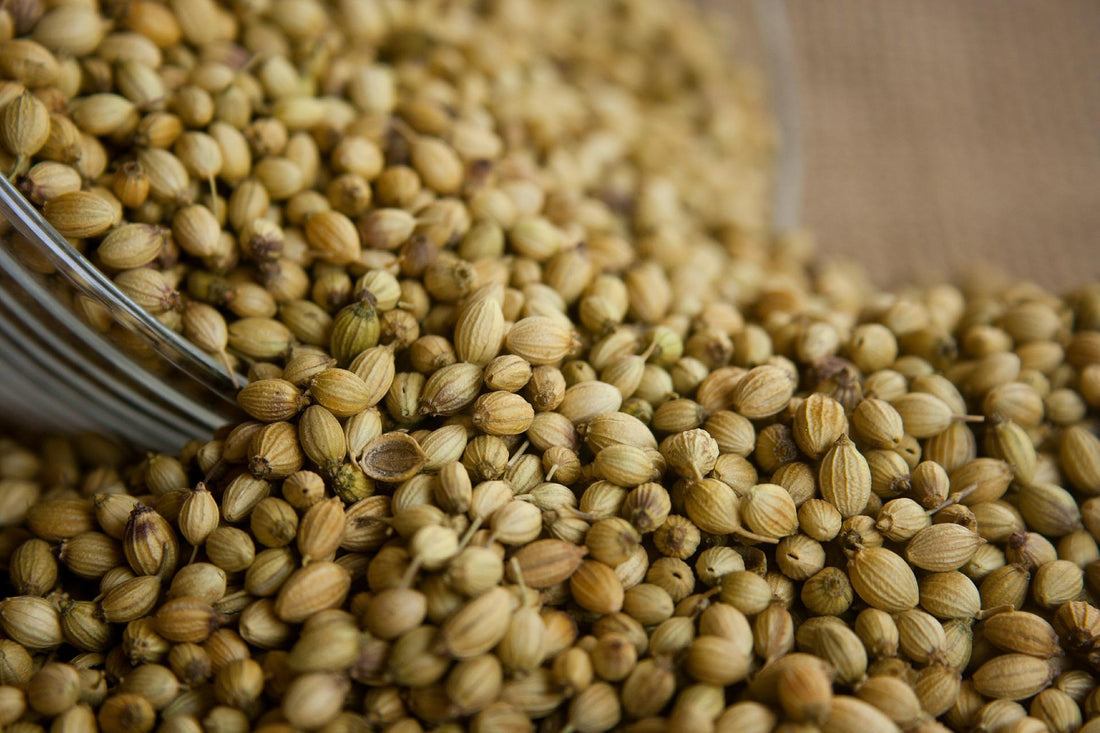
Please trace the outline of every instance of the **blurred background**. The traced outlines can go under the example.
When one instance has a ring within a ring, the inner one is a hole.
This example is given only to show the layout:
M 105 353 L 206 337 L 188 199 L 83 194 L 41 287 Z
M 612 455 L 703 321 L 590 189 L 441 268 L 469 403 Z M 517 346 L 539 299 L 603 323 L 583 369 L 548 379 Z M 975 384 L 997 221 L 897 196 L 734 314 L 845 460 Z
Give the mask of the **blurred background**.
M 821 253 L 848 255 L 865 263 L 879 285 L 955 277 L 979 267 L 998 267 L 1060 291 L 1100 277 L 1100 1 L 1080 0 L 758 0 L 781 3 L 786 11 L 798 84 L 804 175 L 800 219 L 816 236 Z

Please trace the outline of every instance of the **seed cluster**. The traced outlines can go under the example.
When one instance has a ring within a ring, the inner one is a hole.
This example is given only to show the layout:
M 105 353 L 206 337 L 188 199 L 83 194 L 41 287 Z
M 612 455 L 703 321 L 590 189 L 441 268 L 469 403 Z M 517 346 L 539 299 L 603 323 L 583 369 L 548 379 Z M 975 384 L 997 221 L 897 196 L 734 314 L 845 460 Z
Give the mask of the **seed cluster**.
M 558 312 L 557 299 L 574 303 L 594 278 L 651 259 L 682 271 L 683 277 L 632 306 L 647 323 L 660 320 L 674 295 L 700 302 L 720 287 L 722 245 L 712 234 L 726 229 L 729 239 L 757 239 L 766 228 L 772 139 L 759 83 L 731 66 L 686 2 L 517 0 L 490 3 L 360 0 L 264 0 L 253 6 L 201 0 L 64 0 L 49 9 L 38 0 L 14 0 L 0 19 L 0 165 L 57 230 L 110 276 L 120 291 L 172 329 L 242 373 L 252 361 L 284 359 L 295 344 L 323 345 L 344 365 L 369 341 L 407 346 L 422 334 L 449 335 L 458 301 L 489 283 L 551 287 L 557 294 L 525 295 L 506 310 L 511 322 L 522 309 Z M 626 316 L 620 292 L 587 301 L 587 320 L 597 328 Z M 94 328 L 119 330 L 101 304 L 79 296 L 75 308 Z M 41 271 L 52 268 L 16 234 L 11 245 Z M 654 272 L 642 268 L 631 276 L 632 290 L 650 290 Z M 690 275 L 706 271 L 706 289 Z
M 14 594 L 0 603 L 0 720 L 18 730 L 153 730 L 425 730 L 884 730 L 1073 731 L 1100 714 L 1100 610 L 1089 603 L 1100 581 L 1100 447 L 1090 415 L 1100 406 L 1100 290 L 1092 287 L 1060 301 L 1026 285 L 984 293 L 941 288 L 869 300 L 848 334 L 830 322 L 829 347 L 812 361 L 799 354 L 825 321 L 776 309 L 754 325 L 770 299 L 812 296 L 787 287 L 764 290 L 744 309 L 755 317 L 724 333 L 732 344 L 757 329 L 758 360 L 734 346 L 717 364 L 684 355 L 709 318 L 741 312 L 712 303 L 690 321 L 688 339 L 628 321 L 596 335 L 552 317 L 503 325 L 493 287 L 461 300 L 456 323 L 489 310 L 501 324 L 495 348 L 438 338 L 457 352 L 480 351 L 482 364 L 453 358 L 418 368 L 415 345 L 363 348 L 344 369 L 322 349 L 298 346 L 284 365 L 258 364 L 238 400 L 253 418 L 173 456 L 153 454 L 138 462 L 103 438 L 48 439 L 35 452 L 10 440 L 0 445 L 0 546 Z M 639 376 L 628 384 L 606 376 L 626 362 Z M 546 319 L 533 334 L 523 322 Z
M 11 585 L 0 607 L 0 725 L 11 731 L 570 731 L 1100 731 L 1100 547 L 1100 286 L 1056 297 L 1032 285 L 995 280 L 877 293 L 850 267 L 815 262 L 805 237 L 765 237 L 768 134 L 752 79 L 731 74 L 693 15 L 669 25 L 671 6 L 657 0 L 487 3 L 278 0 L 228 7 L 197 0 L 103 6 L 23 0 L 0 8 L 0 140 L 26 194 L 136 301 L 232 366 L 249 365 L 237 402 L 250 418 L 180 452 L 136 458 L 99 436 L 0 443 L 0 557 Z

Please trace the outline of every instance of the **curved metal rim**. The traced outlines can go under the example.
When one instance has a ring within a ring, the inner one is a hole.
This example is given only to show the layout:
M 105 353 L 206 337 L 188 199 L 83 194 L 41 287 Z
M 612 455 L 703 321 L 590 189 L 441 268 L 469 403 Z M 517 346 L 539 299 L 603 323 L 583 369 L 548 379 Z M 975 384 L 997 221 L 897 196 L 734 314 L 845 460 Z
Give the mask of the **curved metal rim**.
M 0 177 L 0 213 L 27 238 L 45 245 L 43 252 L 73 286 L 83 294 L 104 306 L 121 325 L 140 334 L 151 347 L 180 370 L 227 402 L 232 402 L 228 396 L 235 393 L 232 381 L 224 367 L 216 360 L 167 328 L 124 295 L 105 274 L 100 271 L 49 224 L 33 206 L 10 182 Z M 37 298 L 58 320 L 73 318 L 66 308 L 59 306 L 51 293 Z M 107 356 L 106 348 L 113 349 L 97 334 L 84 341 L 103 356 Z M 150 377 L 134 364 L 130 376 L 147 384 Z
M 149 393 L 156 394 L 176 411 L 208 426 L 218 426 L 225 420 L 207 407 L 178 391 L 132 361 L 103 337 L 93 331 L 76 317 L 22 268 L 9 252 L 0 250 L 0 263 L 6 274 L 69 333 L 89 348 L 104 362 L 117 368 L 124 378 L 131 380 Z M 63 353 L 65 345 L 55 341 L 54 347 L 58 354 Z M 101 374 L 98 381 L 109 383 L 116 381 Z M 116 388 L 112 390 L 121 395 L 130 394 L 130 390 Z M 27 321 L 30 316 L 22 315 L 20 320 Z M 42 334 L 53 339 L 54 334 Z M 17 306 L 8 303 L 9 308 Z
M 34 391 L 36 399 L 61 387 L 78 396 L 75 401 L 66 397 L 61 412 L 70 418 L 76 412 L 74 405 L 83 404 L 92 407 L 91 414 L 106 417 L 114 415 L 116 419 L 105 421 L 105 425 L 115 431 L 154 440 L 164 445 L 181 443 L 195 431 L 212 429 L 223 422 L 220 417 L 169 389 L 143 370 L 142 374 L 152 379 L 155 392 L 126 380 L 126 371 L 116 375 L 71 348 L 52 330 L 5 289 L 0 288 L 0 304 L 6 317 L 0 323 L 0 331 L 6 332 L 13 345 L 6 355 L 9 361 L 19 361 L 24 364 L 18 371 L 36 387 Z M 16 286 L 23 285 L 8 269 L 4 274 Z M 38 375 L 51 384 L 45 388 L 31 375 Z M 0 250 L 0 262 L 8 262 L 9 254 Z M 154 394 L 159 402 L 149 398 Z
M 104 306 L 121 325 L 141 335 L 148 345 L 181 372 L 210 390 L 218 400 L 231 404 L 236 388 L 224 365 L 167 328 L 124 295 L 111 280 L 61 236 L 10 182 L 0 177 L 0 213 L 28 239 L 42 243 L 44 253 L 76 290 Z M 775 164 L 772 227 L 779 234 L 798 227 L 804 182 L 803 145 L 796 65 L 785 3 L 781 0 L 751 0 L 763 46 L 773 112 L 780 138 Z M 207 424 L 220 424 L 221 420 L 213 411 L 170 388 L 80 321 L 36 280 L 19 271 L 12 273 L 43 308 L 103 359 L 119 368 L 125 376 L 164 397 L 174 408 Z
M 804 162 L 803 137 L 797 65 L 785 0 L 753 0 L 753 8 L 764 49 L 773 113 L 780 137 L 775 166 L 775 178 L 773 196 L 773 228 L 780 234 L 800 226 L 805 171 Z

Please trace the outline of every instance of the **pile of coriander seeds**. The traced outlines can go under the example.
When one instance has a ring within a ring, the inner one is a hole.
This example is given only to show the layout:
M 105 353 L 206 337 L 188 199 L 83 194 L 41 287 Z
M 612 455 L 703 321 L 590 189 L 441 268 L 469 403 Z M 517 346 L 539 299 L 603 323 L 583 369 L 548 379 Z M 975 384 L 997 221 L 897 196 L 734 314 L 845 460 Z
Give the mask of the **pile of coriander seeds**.
M 692 8 L 674 0 L 460 2 L 269 0 L 221 6 L 208 0 L 10 1 L 0 9 L 0 162 L 52 224 L 145 309 L 249 379 L 237 399 L 249 419 L 188 443 L 177 455 L 136 453 L 95 435 L 0 441 L 0 561 L 8 576 L 0 609 L 0 724 L 6 731 L 527 732 L 1100 731 L 1100 552 L 1100 283 L 1061 296 L 987 274 L 964 283 L 878 292 L 852 266 L 815 259 L 807 237 L 767 235 L 772 136 L 758 78 L 731 65 Z M 106 331 L 111 321 L 90 299 L 77 300 L 82 317 Z

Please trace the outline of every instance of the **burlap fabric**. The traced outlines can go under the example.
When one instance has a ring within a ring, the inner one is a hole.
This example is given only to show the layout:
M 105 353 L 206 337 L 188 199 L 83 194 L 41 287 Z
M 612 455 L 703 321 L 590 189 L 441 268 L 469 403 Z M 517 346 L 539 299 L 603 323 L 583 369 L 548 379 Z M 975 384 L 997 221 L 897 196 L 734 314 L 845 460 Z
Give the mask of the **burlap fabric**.
M 801 220 L 816 234 L 822 251 L 862 259 L 882 285 L 954 276 L 976 266 L 994 266 L 1060 290 L 1100 277 L 1100 3 L 1096 0 L 773 0 L 786 4 L 800 89 L 805 175 Z

